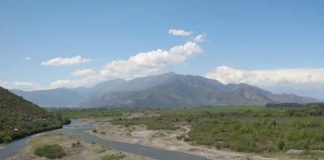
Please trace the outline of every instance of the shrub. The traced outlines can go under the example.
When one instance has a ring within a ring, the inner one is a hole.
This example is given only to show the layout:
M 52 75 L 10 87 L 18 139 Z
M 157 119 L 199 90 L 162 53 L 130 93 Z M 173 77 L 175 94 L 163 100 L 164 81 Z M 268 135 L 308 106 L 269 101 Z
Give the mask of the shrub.
M 282 141 L 280 141 L 277 146 L 278 150 L 282 151 L 284 149 L 285 145 L 286 144 Z
M 3 139 L 4 144 L 5 143 L 8 143 L 12 141 L 12 137 L 10 136 L 5 136 Z
M 120 160 L 126 157 L 126 155 L 122 154 L 117 154 L 115 155 L 107 155 L 103 157 L 102 156 L 102 160 Z
M 185 137 L 184 140 L 185 142 L 189 142 L 190 140 L 190 138 L 189 137 Z
M 72 143 L 72 147 L 77 147 L 81 146 L 81 145 L 80 141 L 75 142 L 77 143 Z
M 34 153 L 36 156 L 49 158 L 50 159 L 61 158 L 66 155 L 64 151 L 61 146 L 57 145 L 45 145 L 47 146 L 40 147 L 36 149 L 35 149 Z

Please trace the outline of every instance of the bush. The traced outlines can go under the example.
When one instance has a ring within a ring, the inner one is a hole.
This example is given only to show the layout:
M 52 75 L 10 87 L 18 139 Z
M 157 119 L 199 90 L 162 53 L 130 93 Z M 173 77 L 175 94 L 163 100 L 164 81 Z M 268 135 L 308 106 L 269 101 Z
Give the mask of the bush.
M 77 143 L 72 143 L 72 147 L 77 147 L 81 146 L 81 145 L 80 141 L 75 142 Z
M 283 141 L 282 141 L 280 141 L 277 146 L 279 148 L 277 149 L 281 151 L 284 150 L 285 144 Z
M 122 154 L 118 154 L 116 155 L 107 155 L 103 157 L 102 156 L 102 160 L 120 160 L 126 157 L 126 155 Z
M 10 136 L 5 136 L 3 139 L 4 144 L 5 143 L 8 143 L 12 141 L 12 137 Z
M 61 146 L 57 145 L 45 145 L 47 146 L 40 147 L 36 149 L 35 149 L 34 153 L 36 156 L 49 158 L 50 159 L 61 158 L 66 155 L 64 151 Z

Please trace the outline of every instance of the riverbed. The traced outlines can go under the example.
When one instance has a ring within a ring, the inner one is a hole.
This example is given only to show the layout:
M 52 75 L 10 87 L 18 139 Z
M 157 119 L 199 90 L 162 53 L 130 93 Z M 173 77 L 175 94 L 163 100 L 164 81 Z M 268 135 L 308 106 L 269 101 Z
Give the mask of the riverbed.
M 132 144 L 114 141 L 101 138 L 90 134 L 86 131 L 92 130 L 93 126 L 86 122 L 82 122 L 77 120 L 73 120 L 70 125 L 66 125 L 61 129 L 45 132 L 51 134 L 65 134 L 79 139 L 86 142 L 100 144 L 111 148 L 117 150 L 126 152 L 131 153 L 142 156 L 160 160 L 184 160 L 182 159 L 191 160 L 203 160 L 206 158 L 198 156 L 180 152 L 161 149 L 145 146 L 138 144 Z M 4 146 L 5 148 L 0 150 L 0 159 L 6 159 L 15 155 L 24 150 L 28 143 L 27 142 L 36 135 L 33 136 L 25 137 L 25 138 L 17 140 Z

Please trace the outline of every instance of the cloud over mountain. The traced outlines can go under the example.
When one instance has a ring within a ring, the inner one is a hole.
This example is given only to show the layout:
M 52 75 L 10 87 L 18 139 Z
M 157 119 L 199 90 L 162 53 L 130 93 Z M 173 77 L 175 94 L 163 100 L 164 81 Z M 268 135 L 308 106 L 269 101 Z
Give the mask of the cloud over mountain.
M 319 83 L 324 83 L 324 68 L 305 68 L 289 69 L 267 70 L 246 70 L 236 69 L 229 67 L 225 66 L 221 66 L 216 68 L 216 70 L 207 74 L 206 77 L 213 79 L 216 79 L 224 83 L 244 83 L 265 85 L 287 84 L 291 83 L 296 84 Z
M 30 90 L 39 89 L 41 88 L 40 85 L 30 82 L 15 81 L 13 82 L 1 81 L 0 79 L 0 86 L 5 88 L 16 89 Z
M 237 69 L 226 66 L 217 67 L 213 72 L 206 73 L 206 78 L 214 79 L 226 84 L 231 83 L 246 83 L 258 86 L 276 93 L 295 93 L 300 95 L 316 97 L 320 99 L 324 99 L 324 95 L 320 94 L 324 87 L 324 68 L 294 68 L 286 69 L 264 70 L 249 70 Z
M 93 69 L 81 69 L 83 70 L 78 70 L 72 73 L 72 76 L 77 77 L 88 77 L 96 74 L 96 70 L 95 72 Z
M 182 45 L 175 46 L 168 50 L 159 49 L 147 52 L 141 52 L 134 56 L 130 57 L 126 60 L 119 60 L 113 61 L 105 65 L 100 72 L 101 75 L 109 79 L 114 78 L 131 79 L 136 77 L 145 76 L 151 74 L 171 65 L 184 63 L 190 56 L 200 53 L 204 50 L 196 43 L 190 41 Z
M 132 79 L 137 77 L 141 77 L 151 75 L 157 73 L 162 70 L 173 65 L 182 64 L 186 62 L 188 58 L 192 56 L 203 52 L 203 50 L 196 42 L 189 41 L 184 44 L 172 47 L 168 50 L 157 49 L 152 51 L 144 52 L 139 53 L 124 60 L 115 60 L 108 63 L 96 74 L 96 71 L 91 69 L 81 70 L 75 71 L 72 75 L 76 77 L 84 77 L 81 79 L 73 79 L 59 80 L 55 81 L 50 84 L 51 88 L 65 87 L 69 87 L 90 86 L 105 80 L 116 79 Z

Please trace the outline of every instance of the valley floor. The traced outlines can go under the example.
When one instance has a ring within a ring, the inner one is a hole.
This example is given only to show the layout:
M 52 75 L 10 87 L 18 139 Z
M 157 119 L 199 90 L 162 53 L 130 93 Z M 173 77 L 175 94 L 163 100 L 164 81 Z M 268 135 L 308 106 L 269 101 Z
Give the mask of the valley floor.
M 9 160 L 43 160 L 47 158 L 38 157 L 34 155 L 34 150 L 39 147 L 46 145 L 51 145 L 56 144 L 62 147 L 66 154 L 67 155 L 60 159 L 65 160 L 103 160 L 105 156 L 120 156 L 124 160 L 149 160 L 149 158 L 144 157 L 132 154 L 111 149 L 111 148 L 96 144 L 91 143 L 87 143 L 78 139 L 66 135 L 60 134 L 52 134 L 44 133 L 46 134 L 41 134 L 34 137 L 28 142 L 27 146 L 24 151 L 18 154 L 13 157 L 9 158 Z M 80 145 L 71 145 L 73 144 L 77 144 L 78 141 Z
M 148 146 L 158 148 L 177 151 L 202 156 L 208 159 L 227 160 L 234 160 L 232 159 L 241 160 L 251 159 L 256 160 L 272 160 L 279 159 L 281 160 L 290 158 L 269 158 L 247 153 L 241 153 L 230 151 L 218 150 L 214 148 L 210 147 L 202 146 L 195 146 L 182 140 L 178 140 L 177 137 L 184 134 L 187 134 L 190 130 L 189 126 L 185 125 L 179 125 L 179 129 L 173 131 L 167 130 L 149 130 L 143 125 L 135 125 L 127 127 L 120 125 L 115 125 L 111 124 L 109 118 L 102 118 L 98 119 L 86 119 L 83 120 L 92 123 L 96 128 L 92 131 L 88 131 L 92 134 L 106 139 L 123 142 L 130 143 L 137 143 Z

